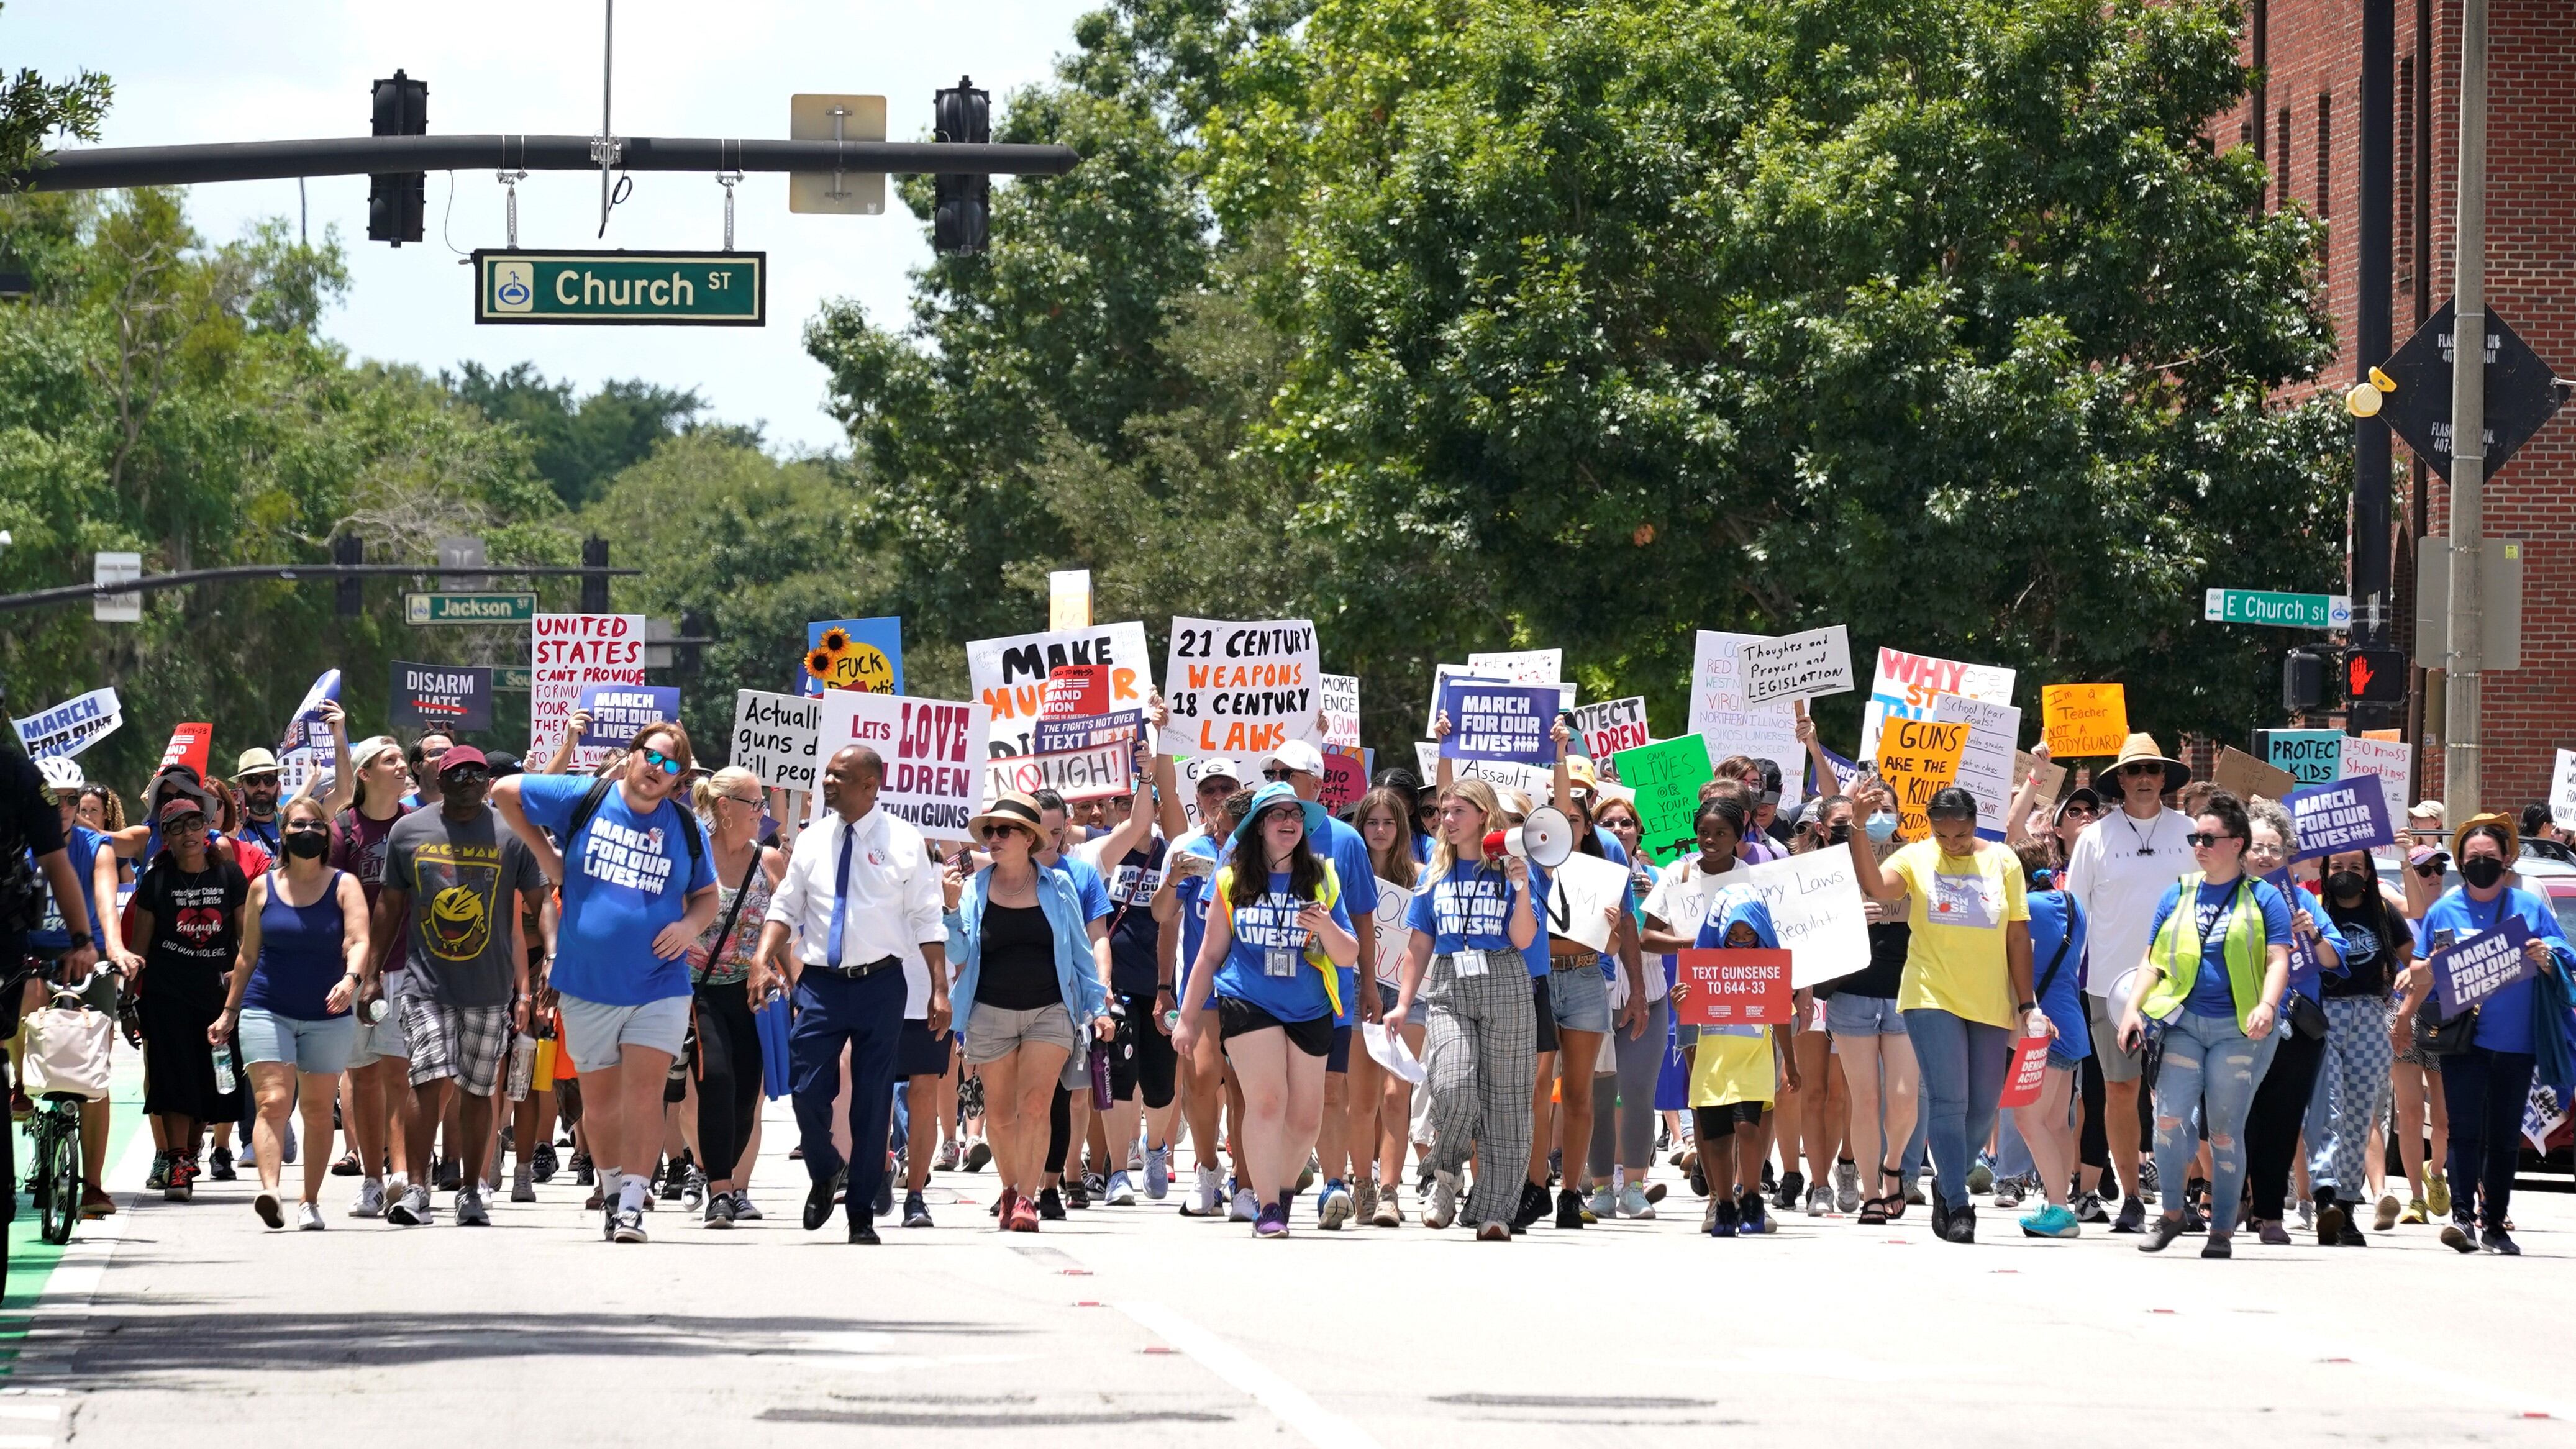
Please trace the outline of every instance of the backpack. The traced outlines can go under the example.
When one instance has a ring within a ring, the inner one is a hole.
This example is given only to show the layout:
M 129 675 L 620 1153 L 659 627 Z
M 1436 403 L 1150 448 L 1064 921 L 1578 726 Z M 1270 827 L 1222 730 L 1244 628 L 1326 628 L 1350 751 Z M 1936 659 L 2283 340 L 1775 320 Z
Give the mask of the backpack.
M 598 812 L 615 782 L 607 777 L 599 777 L 583 796 L 570 817 L 563 841 L 565 855 L 570 856 L 572 842 Z M 693 813 L 685 807 L 677 807 L 681 834 L 686 846 L 692 873 L 703 858 L 704 844 L 698 823 Z

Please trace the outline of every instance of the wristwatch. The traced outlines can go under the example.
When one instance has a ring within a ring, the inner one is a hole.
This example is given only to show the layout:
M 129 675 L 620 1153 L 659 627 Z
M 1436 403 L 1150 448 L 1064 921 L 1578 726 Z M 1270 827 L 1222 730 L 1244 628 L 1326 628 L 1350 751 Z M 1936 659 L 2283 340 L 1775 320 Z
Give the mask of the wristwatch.
M 2037 1009 L 2037 1002 L 2024 1000 L 2018 1004 L 2016 1010 L 2022 1014 L 2027 1014 Z

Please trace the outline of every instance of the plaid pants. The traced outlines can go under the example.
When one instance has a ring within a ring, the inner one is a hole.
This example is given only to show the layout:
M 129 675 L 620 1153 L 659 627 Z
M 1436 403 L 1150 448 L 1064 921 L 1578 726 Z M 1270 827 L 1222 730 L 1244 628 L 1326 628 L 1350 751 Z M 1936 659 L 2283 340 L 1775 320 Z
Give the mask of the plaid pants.
M 1458 977 L 1453 956 L 1433 959 L 1423 997 L 1428 1009 L 1424 1062 L 1434 1137 L 1432 1165 L 1440 1171 L 1459 1172 L 1477 1147 L 1484 1159 L 1460 1221 L 1470 1225 L 1510 1221 L 1519 1203 L 1531 1144 L 1530 1097 L 1534 1080 L 1537 1031 L 1531 981 L 1516 955 L 1502 955 L 1483 975 Z
M 2349 1201 L 2366 1188 L 2365 1159 L 2370 1133 L 2390 1097 L 2393 1050 L 2389 1037 L 2390 1007 L 2387 1001 L 2372 997 L 2326 998 L 2328 1032 L 2306 1123 L 2310 1174 L 2313 1187 L 2336 1189 L 2339 1197 Z

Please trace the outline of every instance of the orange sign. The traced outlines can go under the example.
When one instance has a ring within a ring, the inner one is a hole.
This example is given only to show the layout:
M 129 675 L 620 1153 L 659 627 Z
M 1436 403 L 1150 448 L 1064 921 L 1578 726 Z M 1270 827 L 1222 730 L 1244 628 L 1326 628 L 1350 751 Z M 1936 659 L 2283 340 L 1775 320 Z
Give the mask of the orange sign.
M 2129 734 L 2123 684 L 2046 685 L 2042 690 L 2044 736 L 2054 756 L 2061 759 L 2117 755 Z

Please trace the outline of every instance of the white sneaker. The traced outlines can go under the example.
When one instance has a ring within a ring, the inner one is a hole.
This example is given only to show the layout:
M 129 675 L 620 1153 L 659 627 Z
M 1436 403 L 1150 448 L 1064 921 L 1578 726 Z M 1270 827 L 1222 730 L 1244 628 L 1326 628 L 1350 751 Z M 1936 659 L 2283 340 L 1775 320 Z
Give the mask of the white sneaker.
M 1848 1160 L 1838 1160 L 1833 1170 L 1835 1199 L 1837 1210 L 1847 1215 L 1857 1213 L 1860 1204 L 1859 1181 L 1856 1162 Z
M 1433 1182 L 1422 1215 L 1423 1226 L 1438 1229 L 1449 1227 L 1456 1218 L 1459 1181 L 1457 1173 L 1437 1170 L 1434 1175 Z
M 643 1214 L 639 1209 L 621 1208 L 609 1217 L 609 1239 L 617 1244 L 648 1242 L 648 1235 L 643 1223 Z
M 415 1184 L 406 1188 L 386 1210 L 385 1217 L 388 1222 L 400 1226 L 427 1226 L 434 1223 L 435 1215 L 430 1192 L 426 1186 Z
M 1209 1167 L 1196 1168 L 1193 1201 L 1182 1205 L 1182 1214 L 1197 1217 L 1217 1217 L 1224 1211 L 1223 1181 L 1216 1169 Z
M 1832 1193 L 1824 1184 L 1818 1183 L 1809 1187 L 1805 1196 L 1804 1209 L 1809 1217 L 1822 1217 L 1828 1213 L 1832 1202 Z
M 1111 1174 L 1107 1180 L 1103 1201 L 1109 1205 L 1122 1206 L 1133 1206 L 1136 1200 L 1136 1193 L 1128 1172 L 1123 1170 Z
M 381 1218 L 386 1210 L 386 1185 L 379 1179 L 370 1178 L 364 1180 L 358 1193 L 349 1210 L 348 1216 L 363 1218 Z
M 1610 1221 L 1616 1214 L 1618 1195 L 1608 1182 L 1599 1184 L 1586 1206 L 1596 1220 Z
M 1656 1215 L 1653 1203 L 1646 1198 L 1641 1186 L 1635 1183 L 1628 1183 L 1620 1193 L 1617 1204 L 1618 1215 L 1623 1218 L 1638 1220 L 1652 1220 Z
M 1354 1200 L 1347 1187 L 1335 1182 L 1327 1184 L 1318 1201 L 1318 1223 L 1321 1230 L 1337 1230 L 1350 1220 L 1354 1208 Z
M 458 1226 L 489 1226 L 491 1219 L 480 1185 L 458 1192 L 455 1203 L 455 1219 Z
M 1232 1222 L 1253 1222 L 1258 1218 L 1259 1206 L 1253 1194 L 1247 1187 L 1234 1193 L 1228 1220 Z
M 309 1202 L 298 1203 L 296 1214 L 296 1226 L 299 1231 L 320 1231 L 325 1229 L 325 1222 L 317 1204 Z

